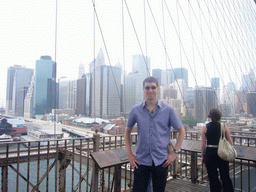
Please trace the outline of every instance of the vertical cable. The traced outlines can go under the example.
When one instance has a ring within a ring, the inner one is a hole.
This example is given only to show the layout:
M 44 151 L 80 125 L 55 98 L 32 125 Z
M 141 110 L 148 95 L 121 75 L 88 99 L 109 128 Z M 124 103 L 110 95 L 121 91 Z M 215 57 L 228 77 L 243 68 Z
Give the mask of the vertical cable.
M 148 69 L 148 59 L 147 55 L 148 57 L 147 52 L 147 30 L 146 15 L 146 10 L 145 1 L 147 0 L 144 0 L 144 24 L 145 38 L 145 49 L 146 57 L 145 61 L 146 59 L 146 65 Z M 148 76 L 150 76 L 150 70 L 148 73 Z
M 96 122 L 96 112 L 95 97 L 96 86 L 95 79 L 96 79 L 95 75 L 96 69 L 95 71 L 96 66 L 95 49 L 95 31 L 96 33 L 95 28 L 95 14 L 96 14 L 94 10 L 93 17 L 93 35 L 94 33 L 93 42 L 94 42 L 93 47 L 93 63 L 94 61 L 93 66 L 94 66 L 93 73 L 94 74 L 93 77 L 93 90 L 94 88 L 93 94 L 94 92 L 93 99 L 94 97 L 93 101 L 94 100 L 93 104 L 94 118 L 94 122 Z M 93 7 L 95 11 L 95 0 L 93 0 Z
M 124 105 L 123 109 L 124 113 L 125 123 L 126 125 L 126 90 L 125 92 L 126 88 L 126 82 L 125 84 L 126 79 L 125 76 L 126 78 L 125 69 L 126 71 L 125 58 L 125 35 L 124 30 L 125 32 L 124 25 L 124 3 L 123 1 L 125 0 L 121 0 L 122 2 L 122 30 L 123 40 L 122 38 L 123 44 L 123 94 L 124 92 L 123 99 L 123 107 Z
M 57 89 L 56 91 L 57 87 L 56 84 L 57 84 L 56 80 L 57 72 L 57 22 L 58 6 L 58 0 L 56 0 L 56 5 L 55 20 L 55 54 L 54 58 L 55 62 L 55 69 L 54 84 L 54 136 L 55 134 L 54 138 L 56 135 L 56 120 L 57 120 L 56 116 L 57 100 Z

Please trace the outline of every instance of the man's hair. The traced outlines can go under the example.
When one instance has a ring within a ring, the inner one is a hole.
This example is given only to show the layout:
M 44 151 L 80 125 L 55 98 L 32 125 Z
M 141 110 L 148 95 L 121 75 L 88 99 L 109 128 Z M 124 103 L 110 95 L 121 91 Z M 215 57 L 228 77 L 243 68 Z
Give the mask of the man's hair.
M 152 83 L 151 82 L 157 83 L 156 84 L 157 88 L 158 86 L 158 81 L 156 77 L 150 76 L 148 77 L 145 79 L 144 79 L 143 83 L 143 87 L 144 87 L 146 82 Z
M 211 108 L 213 109 L 210 109 L 208 116 L 210 119 L 211 117 L 212 122 L 215 122 L 220 121 L 222 115 L 220 111 L 216 108 Z

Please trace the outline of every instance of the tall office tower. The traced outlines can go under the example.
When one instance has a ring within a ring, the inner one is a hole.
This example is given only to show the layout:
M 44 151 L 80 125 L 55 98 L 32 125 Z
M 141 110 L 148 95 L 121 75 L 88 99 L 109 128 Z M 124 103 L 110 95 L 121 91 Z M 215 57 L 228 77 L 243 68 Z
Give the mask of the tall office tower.
M 105 65 L 105 61 L 102 49 L 100 49 L 96 59 L 91 62 L 90 65 L 90 72 L 92 75 L 92 105 L 91 110 L 92 108 L 92 114 L 90 114 L 94 117 L 102 117 L 102 99 L 103 73 L 103 69 Z
M 144 97 L 143 92 L 143 82 L 145 78 L 151 75 L 151 67 L 150 58 L 139 54 L 135 54 L 137 55 L 133 55 L 132 62 L 133 60 L 132 67 L 132 72 L 128 74 L 125 78 L 124 89 L 124 102 L 123 100 L 124 106 L 124 115 L 127 115 L 133 106 L 138 103 L 142 101 L 143 101 Z
M 31 81 L 31 79 L 34 73 L 34 70 L 23 67 L 19 65 L 15 65 L 13 66 L 8 68 L 7 81 L 6 103 L 6 112 L 7 114 L 24 116 L 23 115 L 24 108 L 24 101 L 19 97 L 23 95 L 24 99 L 24 94 L 26 94 L 27 87 L 28 87 Z M 17 110 L 19 110 L 19 114 L 17 114 Z M 20 91 L 25 89 L 25 92 Z M 18 94 L 18 90 L 20 90 L 19 94 Z M 17 99 L 19 99 L 19 103 L 18 101 Z M 20 94 L 22 94 L 22 95 L 18 95 Z
M 256 117 L 256 106 L 255 108 L 256 104 L 256 92 L 248 92 L 250 93 L 246 93 L 247 102 L 248 112 L 246 113 L 251 114 L 255 117 Z
M 43 114 L 51 113 L 52 109 L 54 109 L 56 105 L 55 101 L 56 99 L 56 69 L 56 63 L 52 60 L 50 56 L 41 56 L 40 60 L 36 60 L 35 73 L 34 96 L 34 114 L 36 118 L 41 118 Z
M 76 108 L 76 93 L 77 85 L 75 80 L 73 80 L 66 78 L 61 78 L 59 81 L 59 109 L 71 109 L 75 110 Z
M 177 99 L 181 100 L 183 105 L 184 101 L 186 101 L 186 84 L 185 79 L 176 79 L 176 81 L 175 81 L 170 85 L 174 88 L 173 89 L 177 90 Z
M 254 70 L 250 70 L 249 76 L 250 78 L 249 88 L 250 92 L 255 92 L 256 90 L 256 77 L 254 76 L 256 76 L 253 71 Z
M 33 76 L 30 84 L 28 88 L 28 92 L 27 90 L 26 96 L 24 100 L 24 117 L 29 118 L 33 118 L 33 113 L 34 97 L 34 76 Z
M 84 78 L 80 78 L 82 79 L 77 79 L 77 88 L 76 92 L 77 90 L 76 97 L 76 110 L 75 114 L 78 115 L 85 115 L 86 111 L 85 113 L 86 107 L 85 105 L 86 101 L 86 79 Z
M 146 78 L 147 77 L 151 75 L 151 65 L 150 58 L 146 56 L 140 54 L 136 54 L 132 56 L 132 72 L 134 73 L 139 72 L 137 73 L 142 74 L 142 76 Z
M 246 107 L 245 106 L 247 102 L 246 97 L 246 91 L 242 89 L 238 91 L 237 91 L 235 95 L 234 96 L 235 112 L 236 114 L 240 114 L 245 112 L 246 111 Z
M 231 113 L 233 116 L 235 112 L 234 97 L 235 93 L 236 95 L 236 86 L 234 82 L 230 82 L 228 83 L 226 84 L 228 85 L 223 86 L 223 91 L 221 104 L 225 104 L 230 105 L 231 109 Z
M 82 79 L 78 79 L 77 81 L 77 85 L 76 102 L 76 113 L 77 115 L 81 115 L 90 116 L 91 114 L 91 74 L 89 73 L 85 74 L 84 74 Z
M 184 68 L 176 68 L 172 71 L 174 71 L 174 78 L 177 79 L 184 79 L 186 84 L 186 89 L 188 86 L 188 70 Z
M 187 95 L 185 104 L 186 106 L 186 116 L 194 116 L 194 89 L 192 87 L 188 87 L 186 91 L 187 92 L 186 95 Z
M 217 107 L 217 97 L 216 90 L 206 87 L 202 87 L 194 90 L 194 105 L 195 119 L 202 121 L 205 121 L 207 118 L 208 113 L 211 108 L 216 107 Z
M 158 81 L 159 85 L 158 85 L 160 88 L 161 84 L 161 74 L 162 70 L 160 69 L 152 69 L 152 76 L 156 77 Z M 158 96 L 159 99 L 160 97 L 160 92 L 159 90 L 157 97 Z
M 122 92 L 120 91 L 121 85 L 121 69 L 117 67 L 105 66 L 103 69 L 103 75 L 102 80 L 103 78 L 102 95 L 102 117 L 107 119 L 120 117 L 120 111 L 121 97 L 120 93 Z
M 174 79 L 174 73 L 173 69 L 165 69 L 167 70 L 163 70 L 161 73 L 161 86 L 165 86 L 163 87 L 168 88 L 171 83 L 173 83 Z
M 214 77 L 216 78 L 211 78 L 211 87 L 215 89 L 219 89 L 220 87 L 220 78 Z
M 143 101 L 144 97 L 143 92 L 143 74 L 137 73 L 130 73 L 125 79 L 125 83 L 124 103 L 124 116 L 128 116 L 129 113 L 132 107 L 136 104 L 142 101 Z
M 24 114 L 24 106 L 26 94 L 28 90 L 28 87 L 20 87 L 22 88 L 18 88 L 17 93 L 17 97 L 16 102 L 17 100 L 16 108 L 16 112 L 17 116 L 22 116 L 23 118 Z
M 81 63 L 79 66 L 78 73 L 78 79 L 81 79 L 82 77 L 85 73 L 85 69 L 84 64 Z
M 161 83 L 161 72 L 164 70 L 158 69 L 152 69 L 152 76 L 156 77 L 158 79 L 159 85 L 160 87 Z
M 242 75 L 242 89 L 248 91 L 250 86 L 250 77 L 247 73 L 246 75 Z
M 220 78 L 216 77 L 215 78 L 211 78 L 211 87 L 216 90 L 217 94 L 217 99 L 218 103 L 217 106 L 219 106 L 220 102 Z
M 86 107 L 85 111 L 85 115 L 87 116 L 91 116 L 92 106 L 92 77 L 91 73 L 87 73 L 87 75 L 86 73 L 84 77 L 86 80 L 86 98 L 85 107 Z

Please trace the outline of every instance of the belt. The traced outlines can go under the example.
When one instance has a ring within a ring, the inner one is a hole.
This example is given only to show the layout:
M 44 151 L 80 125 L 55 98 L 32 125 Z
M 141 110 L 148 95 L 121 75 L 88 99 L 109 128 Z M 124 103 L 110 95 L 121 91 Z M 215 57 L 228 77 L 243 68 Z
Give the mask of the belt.
M 218 145 L 206 145 L 206 147 L 214 148 L 218 148 Z

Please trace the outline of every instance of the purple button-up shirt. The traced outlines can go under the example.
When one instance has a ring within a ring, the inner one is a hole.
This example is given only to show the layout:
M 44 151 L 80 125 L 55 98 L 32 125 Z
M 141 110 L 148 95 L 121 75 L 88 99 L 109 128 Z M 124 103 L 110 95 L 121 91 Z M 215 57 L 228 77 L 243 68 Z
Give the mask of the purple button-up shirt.
M 145 100 L 141 103 L 136 105 L 131 109 L 127 123 L 127 127 L 133 127 L 137 122 L 138 140 L 136 154 L 136 158 L 139 163 L 146 166 L 152 166 L 152 159 L 154 162 L 155 166 L 161 165 L 165 161 L 168 156 L 168 146 L 170 142 L 170 129 L 171 125 L 175 130 L 181 127 L 182 123 L 180 119 L 172 107 L 163 102 L 158 100 L 157 106 L 155 110 L 153 115 L 151 115 L 149 110 L 145 107 Z

